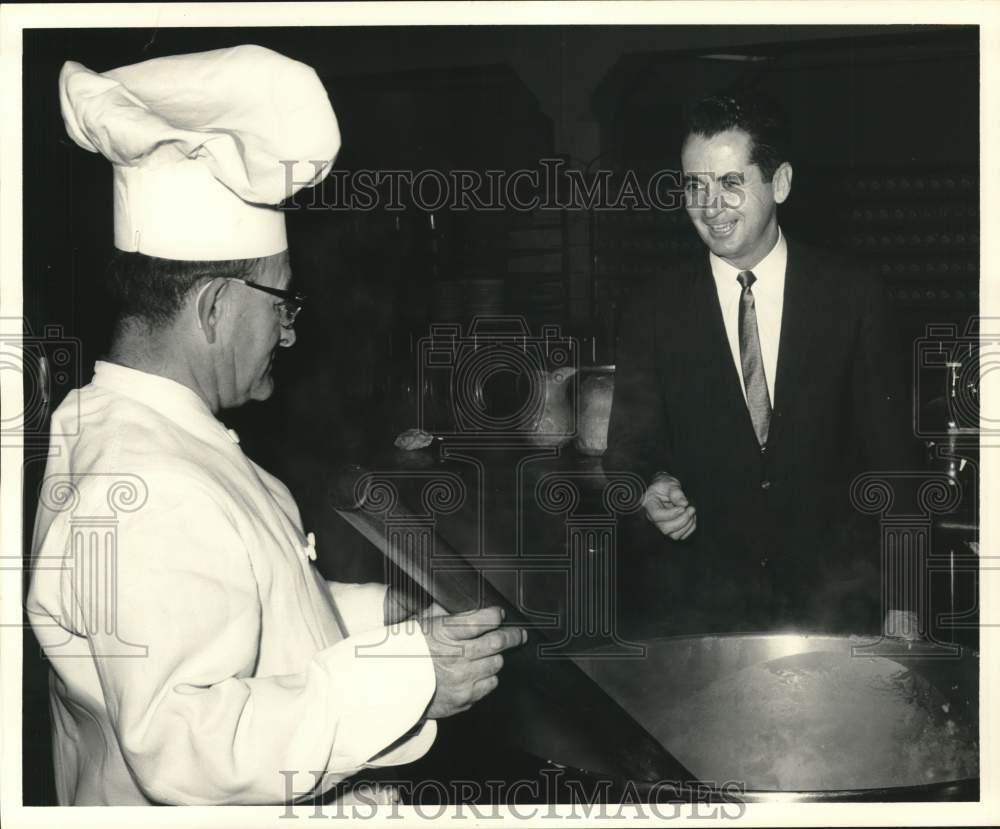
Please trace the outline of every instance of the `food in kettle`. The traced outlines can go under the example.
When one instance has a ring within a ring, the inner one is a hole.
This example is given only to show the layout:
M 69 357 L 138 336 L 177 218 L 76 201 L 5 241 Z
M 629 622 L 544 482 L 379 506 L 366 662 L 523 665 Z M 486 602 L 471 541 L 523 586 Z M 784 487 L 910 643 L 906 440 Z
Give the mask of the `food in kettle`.
M 801 791 L 901 787 L 968 779 L 979 776 L 977 731 L 928 682 L 899 663 L 883 657 L 847 657 L 838 653 L 816 652 L 785 657 L 745 668 L 712 683 L 665 711 L 652 733 L 698 777 L 721 784 L 728 781 L 741 782 L 747 791 Z

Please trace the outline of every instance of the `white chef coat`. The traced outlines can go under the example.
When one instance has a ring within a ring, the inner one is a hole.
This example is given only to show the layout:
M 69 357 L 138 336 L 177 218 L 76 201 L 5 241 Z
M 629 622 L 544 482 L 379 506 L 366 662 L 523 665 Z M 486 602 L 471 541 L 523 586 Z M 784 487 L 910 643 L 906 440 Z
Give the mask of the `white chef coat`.
M 318 793 L 367 766 L 402 764 L 421 757 L 433 742 L 437 725 L 422 718 L 436 685 L 425 639 L 415 623 L 382 627 L 383 585 L 340 585 L 324 581 L 311 563 L 311 546 L 288 488 L 244 456 L 236 440 L 192 390 L 169 379 L 98 361 L 93 382 L 68 396 L 52 417 L 52 447 L 35 528 L 28 616 L 52 666 L 51 698 L 58 797 L 62 805 L 223 804 L 277 803 Z
M 764 372 L 772 406 L 775 400 L 775 383 L 783 307 L 785 274 L 787 262 L 787 243 L 779 227 L 779 235 L 776 244 L 760 263 L 751 269 L 756 279 L 752 286 Z M 743 393 L 746 399 L 739 342 L 739 311 L 742 288 L 736 277 L 741 271 L 711 252 L 709 257 L 718 295 L 727 337 Z

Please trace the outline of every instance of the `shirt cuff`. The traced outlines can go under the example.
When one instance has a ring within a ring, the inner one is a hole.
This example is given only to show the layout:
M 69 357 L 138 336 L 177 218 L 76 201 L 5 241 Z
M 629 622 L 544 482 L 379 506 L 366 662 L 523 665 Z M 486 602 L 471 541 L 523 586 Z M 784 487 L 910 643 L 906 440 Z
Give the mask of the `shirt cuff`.
M 330 594 L 347 629 L 347 635 L 351 636 L 383 627 L 385 622 L 384 611 L 385 596 L 388 588 L 386 584 L 376 583 L 353 584 L 327 581 Z
M 317 664 L 328 676 L 331 712 L 338 722 L 337 732 L 327 771 L 342 775 L 370 765 L 391 765 L 414 761 L 428 750 L 436 735 L 436 725 L 422 720 L 436 688 L 435 670 L 423 632 L 415 621 L 410 620 L 387 628 L 383 627 L 350 637 L 317 655 Z
M 414 734 L 400 741 L 398 745 L 393 746 L 370 759 L 366 766 L 377 768 L 402 765 L 416 761 L 428 751 L 436 738 L 437 728 L 437 720 L 425 720 L 419 727 Z

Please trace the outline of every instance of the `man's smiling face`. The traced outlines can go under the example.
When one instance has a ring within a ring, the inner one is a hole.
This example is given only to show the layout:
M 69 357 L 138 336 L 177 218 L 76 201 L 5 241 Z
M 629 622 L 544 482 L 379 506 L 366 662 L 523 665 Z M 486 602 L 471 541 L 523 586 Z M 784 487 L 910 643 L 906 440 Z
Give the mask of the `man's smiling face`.
M 750 269 L 757 265 L 773 247 L 778 237 L 776 206 L 787 198 L 791 184 L 791 166 L 782 163 L 769 183 L 764 181 L 760 168 L 751 161 L 752 140 L 744 130 L 730 129 L 711 136 L 692 134 L 685 140 L 681 157 L 685 179 L 686 209 L 699 235 L 711 251 L 737 268 Z

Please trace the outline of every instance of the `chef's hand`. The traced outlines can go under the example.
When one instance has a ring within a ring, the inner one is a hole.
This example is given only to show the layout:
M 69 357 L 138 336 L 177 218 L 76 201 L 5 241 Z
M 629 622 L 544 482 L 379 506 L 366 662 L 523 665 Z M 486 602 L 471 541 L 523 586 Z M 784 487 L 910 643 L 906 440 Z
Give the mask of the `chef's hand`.
M 484 609 L 451 615 L 424 615 L 420 621 L 434 665 L 436 688 L 426 714 L 428 718 L 439 719 L 463 712 L 498 686 L 497 674 L 504 663 L 500 652 L 526 642 L 527 634 L 522 628 L 499 628 L 503 618 L 501 608 L 492 607 Z
M 646 516 L 662 533 L 674 540 L 684 540 L 693 533 L 697 525 L 697 517 L 695 507 L 689 503 L 680 483 L 676 478 L 666 475 L 659 475 L 645 492 L 643 500 L 643 505 Z

